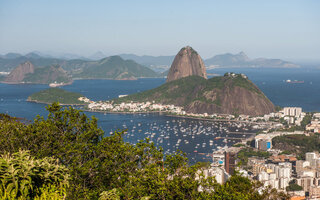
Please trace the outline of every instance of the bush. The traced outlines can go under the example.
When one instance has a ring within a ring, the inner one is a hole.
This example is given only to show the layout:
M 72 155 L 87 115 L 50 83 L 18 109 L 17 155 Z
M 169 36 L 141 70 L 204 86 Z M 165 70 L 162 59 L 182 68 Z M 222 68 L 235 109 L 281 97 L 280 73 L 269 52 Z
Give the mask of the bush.
M 0 195 L 1 199 L 40 199 L 45 197 L 45 199 L 65 199 L 67 190 L 69 177 L 67 168 L 61 165 L 59 165 L 57 160 L 52 158 L 36 159 L 30 155 L 29 151 L 20 151 L 11 155 L 9 154 L 2 155 L 0 158 Z

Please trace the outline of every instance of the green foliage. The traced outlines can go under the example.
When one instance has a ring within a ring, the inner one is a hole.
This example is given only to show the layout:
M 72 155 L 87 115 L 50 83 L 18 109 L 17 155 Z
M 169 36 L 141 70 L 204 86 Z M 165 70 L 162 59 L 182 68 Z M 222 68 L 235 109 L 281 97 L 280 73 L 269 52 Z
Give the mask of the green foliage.
M 240 87 L 245 88 L 250 91 L 254 92 L 258 94 L 262 93 L 261 92 L 258 88 L 247 79 L 242 77 L 241 75 L 236 75 L 236 77 L 232 79 L 232 84 L 233 86 L 237 86 Z
M 157 88 L 138 93 L 121 98 L 113 100 L 118 103 L 123 102 L 128 102 L 132 101 L 143 102 L 156 100 L 154 101 L 158 102 L 162 102 L 170 104 L 174 102 L 178 99 L 184 98 L 182 104 L 186 105 L 194 100 L 194 98 L 198 98 L 197 94 L 197 90 L 201 89 L 203 84 L 207 81 L 205 79 L 199 76 L 191 76 L 184 78 L 164 84 Z
M 5 154 L 0 157 L 0 195 L 1 199 L 30 199 L 44 197 L 58 197 L 60 199 L 64 199 L 66 195 L 65 193 L 68 186 L 69 177 L 67 168 L 61 165 L 59 165 L 57 160 L 52 158 L 47 157 L 42 159 L 35 159 L 30 155 L 28 151 L 21 151 L 21 150 L 11 155 L 9 154 Z
M 5 152 L 14 153 L 22 149 L 29 149 L 32 157 L 44 161 L 51 157 L 58 158 L 60 163 L 67 167 L 70 175 L 70 187 L 66 190 L 56 191 L 55 187 L 60 186 L 53 181 L 48 181 L 47 185 L 38 185 L 37 181 L 29 186 L 38 187 L 41 195 L 37 193 L 38 197 L 53 199 L 58 195 L 67 194 L 67 199 L 106 199 L 110 198 L 119 199 L 263 199 L 264 195 L 280 195 L 275 192 L 271 193 L 263 189 L 263 195 L 259 195 L 256 183 L 238 175 L 234 176 L 225 184 L 221 185 L 216 183 L 213 177 L 205 178 L 202 171 L 208 164 L 200 163 L 190 166 L 184 153 L 180 152 L 165 156 L 161 148 L 157 149 L 148 139 L 141 141 L 134 145 L 123 141 L 123 131 L 117 131 L 108 137 L 103 137 L 103 131 L 97 127 L 97 119 L 93 117 L 89 119 L 81 112 L 70 107 L 65 109 L 55 103 L 47 108 L 49 112 L 47 119 L 38 116 L 33 123 L 24 124 L 6 115 L 0 115 L 0 153 L 4 154 Z M 54 175 L 54 180 L 59 181 L 59 176 Z
M 281 106 L 277 105 L 275 107 L 276 112 L 278 112 L 283 109 Z
M 233 147 L 244 147 L 245 145 L 241 143 L 236 143 L 238 144 L 234 144 Z
M 306 125 L 310 124 L 312 119 L 312 113 L 307 113 L 306 115 L 301 122 L 301 126 L 304 130 L 306 126 Z
M 320 141 L 319 134 L 315 134 L 311 136 L 302 135 L 298 134 L 299 135 L 293 135 L 279 136 L 272 139 L 273 146 L 278 149 L 282 150 L 289 154 L 296 154 L 298 159 L 304 159 L 305 157 L 305 153 L 315 151 L 320 151 Z
M 289 182 L 289 186 L 286 187 L 286 191 L 299 191 L 304 190 L 302 189 L 304 188 L 299 185 L 291 181 Z
M 107 191 L 102 192 L 100 195 L 100 196 L 99 200 L 120 200 L 120 193 L 115 187 L 114 189 Z
M 54 102 L 59 102 L 62 104 L 68 105 L 75 104 L 86 104 L 82 101 L 79 101 L 78 98 L 84 96 L 82 94 L 66 91 L 65 90 L 58 88 L 48 88 L 50 89 L 43 90 L 39 92 L 35 93 L 28 97 L 28 100 L 31 101 L 35 101 L 37 102 L 50 104 Z
M 302 131 L 304 131 L 304 128 L 301 126 L 292 126 L 289 128 L 281 129 L 278 131 L 287 132 Z
M 250 147 L 244 149 L 242 149 L 238 152 L 237 156 L 240 160 L 243 165 L 246 165 L 248 161 L 249 156 L 250 157 L 254 157 L 267 158 L 271 156 L 272 155 L 268 152 L 264 151 L 260 151 Z

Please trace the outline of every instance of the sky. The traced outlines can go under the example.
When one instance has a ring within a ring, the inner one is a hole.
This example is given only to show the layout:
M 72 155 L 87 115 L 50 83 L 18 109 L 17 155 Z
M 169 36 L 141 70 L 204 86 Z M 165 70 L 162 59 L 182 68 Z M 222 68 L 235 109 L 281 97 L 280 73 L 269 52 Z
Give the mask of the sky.
M 0 55 L 10 52 L 27 53 L 32 51 L 70 53 L 88 56 L 100 51 L 107 55 L 112 55 L 124 53 L 133 53 L 139 55 L 175 55 L 183 46 L 190 45 L 204 58 L 208 58 L 218 54 L 227 53 L 236 53 L 243 51 L 251 58 L 261 57 L 294 60 L 320 60 L 320 0 L 267 0 L 263 1 L 245 0 L 163 0 L 159 1 L 153 0 L 85 0 L 0 0 Z

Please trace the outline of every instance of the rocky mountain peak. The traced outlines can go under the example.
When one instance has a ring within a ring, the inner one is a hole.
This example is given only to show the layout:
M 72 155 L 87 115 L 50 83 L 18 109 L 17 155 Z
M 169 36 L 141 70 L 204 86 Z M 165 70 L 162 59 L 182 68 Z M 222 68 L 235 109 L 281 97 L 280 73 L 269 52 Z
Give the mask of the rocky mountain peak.
M 167 78 L 167 82 L 168 82 L 179 79 L 184 77 L 196 75 L 196 76 L 200 76 L 207 79 L 206 71 L 204 63 L 202 59 L 198 53 L 191 47 L 190 46 L 186 46 L 181 49 L 175 57 L 168 74 Z
M 242 58 L 242 60 L 247 61 L 249 61 L 250 60 L 248 56 L 242 51 L 237 55 L 240 55 L 238 56 Z
M 26 74 L 30 73 L 34 73 L 34 68 L 33 64 L 29 61 L 27 61 L 21 64 L 12 71 L 11 70 L 10 74 L 6 77 L 5 82 L 11 82 L 15 83 L 23 81 L 23 78 L 24 80 Z

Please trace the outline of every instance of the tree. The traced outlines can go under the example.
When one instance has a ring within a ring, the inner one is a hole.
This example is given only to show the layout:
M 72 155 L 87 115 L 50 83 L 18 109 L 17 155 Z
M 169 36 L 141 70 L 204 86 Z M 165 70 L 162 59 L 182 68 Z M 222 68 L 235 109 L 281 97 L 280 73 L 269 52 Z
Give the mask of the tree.
M 71 108 L 63 108 L 57 102 L 47 107 L 49 114 L 46 120 L 38 115 L 31 124 L 25 124 L 7 116 L 0 117 L 0 154 L 15 153 L 20 149 L 29 150 L 31 156 L 41 160 L 50 157 L 56 159 L 67 168 L 70 175 L 70 186 L 67 190 L 67 199 L 93 199 L 113 197 L 123 199 L 263 199 L 262 195 L 257 192 L 259 187 L 256 183 L 238 175 L 234 176 L 225 184 L 221 185 L 216 183 L 214 177 L 205 178 L 202 172 L 206 165 L 200 163 L 190 166 L 184 153 L 179 152 L 169 155 L 164 155 L 163 150 L 157 147 L 147 139 L 140 141 L 136 144 L 124 143 L 123 136 L 126 131 L 117 131 L 108 137 L 103 137 L 104 133 L 97 125 L 97 120 L 94 116 L 90 119 L 81 111 Z M 48 195 L 56 186 L 47 186 L 40 189 Z M 265 192 L 265 196 L 270 193 Z M 277 195 L 277 192 L 271 193 Z

